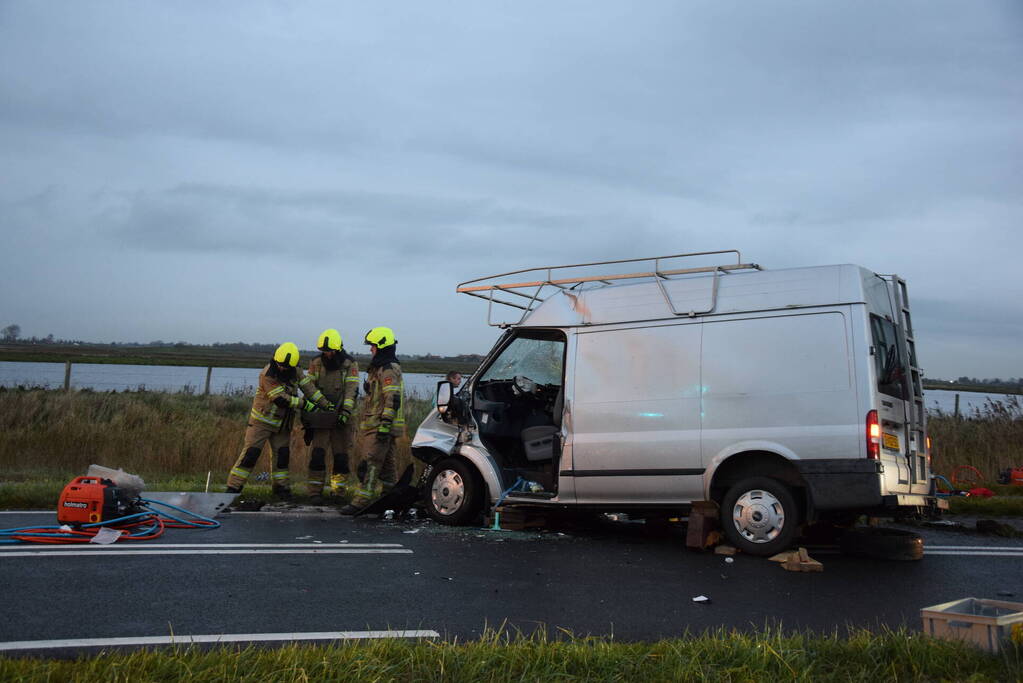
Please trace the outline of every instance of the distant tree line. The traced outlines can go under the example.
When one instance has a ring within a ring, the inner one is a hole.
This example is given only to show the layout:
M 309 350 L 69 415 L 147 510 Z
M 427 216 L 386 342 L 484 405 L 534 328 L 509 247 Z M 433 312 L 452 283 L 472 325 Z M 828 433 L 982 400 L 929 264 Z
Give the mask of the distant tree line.
M 147 342 L 116 342 L 104 343 L 86 342 L 75 339 L 56 339 L 52 333 L 42 338 L 37 337 L 21 338 L 21 329 L 19 325 L 13 324 L 0 329 L 0 341 L 7 343 L 16 343 L 30 345 L 36 344 L 104 346 L 123 348 L 163 348 L 185 350 L 210 350 L 226 352 L 270 354 L 278 347 L 276 343 L 219 342 L 210 344 L 194 344 L 183 341 L 175 341 L 155 340 Z M 463 354 L 448 356 L 428 353 L 423 355 L 401 354 L 404 358 L 418 360 L 479 364 L 484 359 L 482 354 Z M 360 351 L 355 355 L 368 357 L 368 352 L 362 353 L 362 347 L 348 350 L 351 352 Z M 313 354 L 314 350 L 304 350 L 304 354 Z
M 1019 393 L 1023 393 L 1023 377 L 1003 379 L 999 378 L 979 378 L 962 376 L 953 380 L 923 377 L 924 384 L 935 386 L 946 385 L 962 387 L 974 387 L 1007 390 Z

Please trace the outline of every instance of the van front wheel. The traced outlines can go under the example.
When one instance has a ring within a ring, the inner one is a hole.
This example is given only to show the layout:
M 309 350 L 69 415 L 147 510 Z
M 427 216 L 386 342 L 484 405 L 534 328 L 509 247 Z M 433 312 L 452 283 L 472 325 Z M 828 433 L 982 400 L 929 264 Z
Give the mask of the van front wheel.
M 434 465 L 424 487 L 424 502 L 427 512 L 432 519 L 442 524 L 457 526 L 471 523 L 479 514 L 483 495 L 483 484 L 473 468 L 460 459 L 447 458 Z
M 776 480 L 766 477 L 751 477 L 738 482 L 727 491 L 721 502 L 721 523 L 726 538 L 745 553 L 762 556 L 772 555 L 788 548 L 795 537 L 799 526 L 798 512 L 794 497 L 786 485 Z

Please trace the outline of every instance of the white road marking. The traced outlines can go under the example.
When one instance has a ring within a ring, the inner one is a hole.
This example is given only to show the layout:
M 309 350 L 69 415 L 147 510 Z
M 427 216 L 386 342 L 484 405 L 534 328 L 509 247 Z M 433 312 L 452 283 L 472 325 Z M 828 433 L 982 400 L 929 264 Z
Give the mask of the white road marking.
M 1011 551 L 1023 552 L 1023 546 L 997 547 L 999 546 L 973 546 L 951 545 L 929 545 L 925 543 L 925 549 L 942 550 L 988 550 Z
M 1007 549 L 999 551 L 994 550 L 990 551 L 937 551 L 927 550 L 924 554 L 930 556 L 957 556 L 980 557 L 1010 557 L 1023 558 L 1023 552 L 1017 550 Z
M 283 549 L 302 548 L 316 548 L 320 549 L 339 548 L 402 548 L 402 544 L 382 543 L 282 543 L 278 544 L 264 543 L 222 543 L 188 544 L 147 543 L 143 546 L 133 545 L 135 541 L 122 541 L 119 545 L 115 544 L 107 547 L 114 551 L 119 551 L 123 548 L 168 549 L 208 549 L 212 550 L 226 548 L 279 548 Z M 62 552 L 81 546 L 71 545 L 53 545 L 30 546 L 22 543 L 10 546 L 0 546 L 0 554 L 14 550 L 19 550 L 26 547 L 31 547 L 35 550 Z
M 113 546 L 107 546 L 102 549 L 79 550 L 74 548 L 55 553 L 49 548 L 35 548 L 31 550 L 1 551 L 0 557 L 21 557 L 112 556 L 170 555 L 290 555 L 315 554 L 413 554 L 413 550 L 402 548 L 354 548 L 348 547 L 328 548 L 318 545 L 313 548 L 234 548 L 212 549 L 170 549 L 164 550 L 134 547 L 127 549 L 118 549 Z
M 379 631 L 358 631 L 228 634 L 153 636 L 23 641 L 0 642 L 0 651 L 55 649 L 62 648 L 102 647 L 159 645 L 186 645 L 200 643 L 227 643 L 244 642 L 340 640 L 397 638 L 439 638 L 439 633 L 432 630 L 383 630 Z

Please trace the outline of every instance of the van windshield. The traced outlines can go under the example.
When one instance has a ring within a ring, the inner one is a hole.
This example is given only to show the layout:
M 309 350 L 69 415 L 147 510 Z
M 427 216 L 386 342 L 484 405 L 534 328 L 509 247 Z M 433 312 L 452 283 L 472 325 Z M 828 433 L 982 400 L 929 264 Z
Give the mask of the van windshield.
M 517 376 L 524 376 L 540 384 L 560 385 L 562 381 L 562 373 L 564 349 L 564 340 L 549 338 L 535 338 L 521 336 L 512 341 L 481 377 L 481 381 L 494 380 L 510 380 Z
M 877 379 L 879 392 L 904 400 L 905 396 L 903 379 L 905 374 L 904 361 L 900 355 L 897 343 L 895 326 L 892 322 L 875 315 L 871 315 L 871 326 L 874 349 L 875 372 Z

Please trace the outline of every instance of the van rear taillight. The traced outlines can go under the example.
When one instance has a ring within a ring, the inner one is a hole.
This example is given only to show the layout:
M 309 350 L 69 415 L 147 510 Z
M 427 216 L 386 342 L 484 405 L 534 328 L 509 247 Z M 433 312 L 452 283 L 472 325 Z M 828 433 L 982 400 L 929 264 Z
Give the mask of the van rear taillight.
M 880 454 L 881 432 L 877 410 L 870 410 L 866 417 L 866 435 L 867 457 L 875 460 L 879 459 Z

